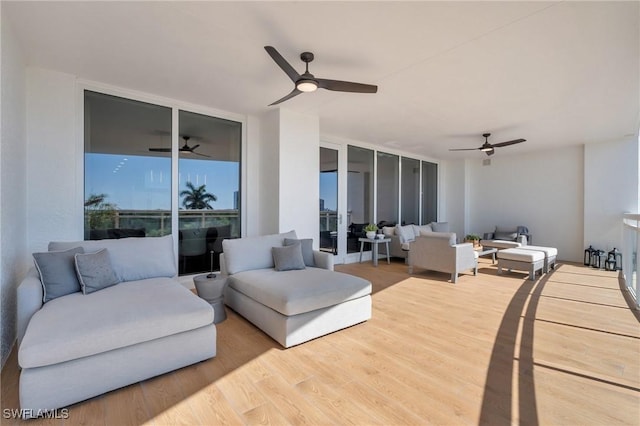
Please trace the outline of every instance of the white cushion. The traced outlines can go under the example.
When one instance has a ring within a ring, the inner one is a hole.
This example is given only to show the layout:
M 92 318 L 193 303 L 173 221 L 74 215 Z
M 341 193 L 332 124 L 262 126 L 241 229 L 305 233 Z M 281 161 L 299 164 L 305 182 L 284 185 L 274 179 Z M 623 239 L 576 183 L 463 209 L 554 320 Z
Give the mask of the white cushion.
M 396 235 L 398 235 L 401 243 L 406 243 L 414 241 L 416 236 L 414 230 L 413 225 L 407 225 L 403 226 L 398 224 L 396 227 Z
M 499 251 L 498 251 L 497 255 L 499 259 L 511 260 L 529 263 L 535 263 L 533 262 L 544 260 L 545 256 L 543 252 L 539 251 L 525 250 L 521 248 L 511 248 Z
M 268 268 L 274 268 L 274 262 L 272 252 L 272 247 L 283 247 L 285 239 L 298 239 L 294 230 L 284 233 L 253 237 L 248 237 L 237 239 L 225 239 L 222 244 L 228 274 L 233 274 L 244 271 Z
M 371 294 L 371 284 L 366 280 L 352 275 L 310 267 L 303 270 L 295 270 L 280 272 L 271 269 L 253 270 L 237 273 L 229 277 L 228 282 L 229 287 L 284 315 L 290 316 L 331 306 Z
M 512 241 L 500 240 L 481 240 L 480 244 L 484 247 L 495 248 L 500 249 L 517 248 L 522 246 L 521 243 L 516 242 Z
M 544 253 L 546 257 L 548 257 L 557 256 L 558 252 L 557 248 L 538 246 L 522 246 L 521 249 L 526 250 L 540 251 Z
M 87 295 L 76 293 L 55 299 L 45 304 L 31 319 L 19 349 L 19 364 L 23 369 L 56 364 L 113 350 L 202 327 L 213 323 L 214 312 L 210 305 L 172 278 L 154 278 L 140 281 L 125 282 Z
M 387 237 L 389 237 L 395 235 L 395 227 L 388 226 L 384 226 L 383 228 L 382 226 L 382 233 Z
M 86 253 L 93 253 L 105 248 L 108 249 L 113 270 L 121 281 L 129 281 L 140 280 L 157 277 L 173 277 L 177 275 L 173 246 L 173 240 L 171 234 L 163 237 L 132 237 L 128 238 L 70 242 L 49 242 L 49 251 L 69 249 L 75 247 L 82 247 Z

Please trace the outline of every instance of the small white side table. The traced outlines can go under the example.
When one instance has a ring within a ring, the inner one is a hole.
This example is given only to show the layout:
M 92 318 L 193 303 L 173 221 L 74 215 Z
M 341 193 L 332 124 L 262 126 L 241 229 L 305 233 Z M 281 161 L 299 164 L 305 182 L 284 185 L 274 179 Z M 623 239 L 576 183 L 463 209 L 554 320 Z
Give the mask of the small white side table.
M 362 258 L 364 243 L 368 243 L 372 244 L 372 261 L 374 266 L 378 266 L 378 254 L 379 249 L 378 247 L 380 243 L 385 243 L 386 251 L 387 263 L 390 264 L 389 247 L 388 243 L 392 240 L 390 238 L 376 239 L 363 238 L 359 238 L 360 246 L 360 263 L 362 262 Z
M 214 309 L 214 323 L 216 324 L 226 320 L 226 313 L 223 301 L 223 292 L 227 282 L 227 276 L 219 273 L 213 275 L 213 277 L 209 277 L 209 274 L 199 275 L 193 278 L 196 289 L 197 295 L 209 303 Z

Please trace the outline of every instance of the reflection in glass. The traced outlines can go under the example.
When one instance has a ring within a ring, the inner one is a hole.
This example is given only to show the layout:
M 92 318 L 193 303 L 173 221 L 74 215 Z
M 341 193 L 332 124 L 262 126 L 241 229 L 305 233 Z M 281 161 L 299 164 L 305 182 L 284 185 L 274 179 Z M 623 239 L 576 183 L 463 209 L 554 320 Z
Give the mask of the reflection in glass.
M 363 237 L 364 233 L 363 228 L 374 220 L 373 216 L 374 206 L 373 204 L 374 196 L 373 190 L 374 186 L 374 151 L 353 146 L 348 146 L 348 169 L 347 192 L 347 221 L 348 225 L 347 244 L 347 253 L 359 252 L 359 245 L 358 238 Z
M 422 224 L 426 224 L 437 221 L 437 208 L 438 186 L 438 164 L 422 161 L 422 189 L 423 193 L 422 218 Z
M 85 182 L 84 199 L 85 239 L 96 239 L 119 238 L 134 236 L 159 236 L 171 234 L 171 109 L 146 103 L 88 91 L 84 91 L 84 144 Z M 167 151 L 150 151 L 157 146 L 170 149 Z
M 399 156 L 381 152 L 377 152 L 377 219 L 379 225 L 388 226 L 394 226 L 398 221 L 399 177 Z
M 402 177 L 401 220 L 402 224 L 419 224 L 420 186 L 420 160 L 402 157 Z
M 180 149 L 179 158 L 179 274 L 188 274 L 219 270 L 219 257 L 222 252 L 222 240 L 229 238 L 238 238 L 240 234 L 240 181 L 241 123 L 180 110 L 179 115 Z
M 337 216 L 338 192 L 338 150 L 320 147 L 320 198 L 319 203 L 320 225 L 320 233 L 319 237 L 320 245 L 320 250 L 332 253 L 337 255 L 337 233 L 338 229 Z

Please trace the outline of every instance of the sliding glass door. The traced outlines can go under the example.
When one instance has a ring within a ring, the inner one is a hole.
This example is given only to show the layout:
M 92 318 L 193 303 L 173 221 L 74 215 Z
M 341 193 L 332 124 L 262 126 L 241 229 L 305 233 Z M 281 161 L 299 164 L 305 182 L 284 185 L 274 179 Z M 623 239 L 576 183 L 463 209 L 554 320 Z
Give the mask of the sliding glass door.
M 101 93 L 84 90 L 84 134 L 85 194 L 84 199 L 85 239 L 103 239 L 173 235 L 178 247 L 178 269 L 180 275 L 197 273 L 219 269 L 219 257 L 224 239 L 241 237 L 241 164 L 242 122 L 235 121 Z M 177 215 L 177 229 L 173 229 L 172 223 Z M 171 161 L 177 157 L 177 168 Z M 174 128 L 178 130 L 178 135 L 171 133 Z M 172 122 L 177 118 L 177 128 Z

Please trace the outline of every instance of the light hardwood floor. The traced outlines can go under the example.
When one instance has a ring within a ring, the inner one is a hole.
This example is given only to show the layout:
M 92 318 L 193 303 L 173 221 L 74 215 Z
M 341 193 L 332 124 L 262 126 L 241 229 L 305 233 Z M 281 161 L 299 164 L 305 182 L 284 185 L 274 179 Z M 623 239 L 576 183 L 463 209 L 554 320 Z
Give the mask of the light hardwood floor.
M 594 270 L 580 265 L 560 264 L 557 270 L 531 283 L 521 272 L 498 276 L 490 260 L 482 259 L 478 276 L 464 274 L 456 285 L 447 281 L 449 275 L 418 270 L 413 276 L 407 274 L 404 264 L 398 261 L 373 267 L 370 263 L 343 265 L 335 268 L 373 281 L 373 318 L 367 322 L 286 350 L 230 310 L 226 321 L 218 325 L 218 357 L 69 407 L 68 419 L 18 421 L 1 418 L 1 424 L 112 425 L 322 424 L 393 425 L 418 424 L 458 424 L 629 425 L 640 424 L 640 327 L 636 313 L 628 308 L 615 273 Z M 2 372 L 2 409 L 18 407 L 18 371 L 15 349 Z

